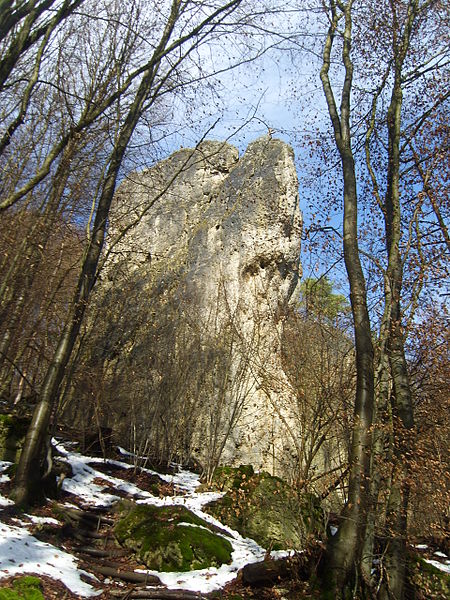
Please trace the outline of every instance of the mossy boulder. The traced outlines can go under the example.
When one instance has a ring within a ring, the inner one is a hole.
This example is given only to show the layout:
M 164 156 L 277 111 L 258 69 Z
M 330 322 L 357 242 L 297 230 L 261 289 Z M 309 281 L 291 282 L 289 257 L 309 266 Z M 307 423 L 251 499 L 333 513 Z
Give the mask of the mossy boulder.
M 300 495 L 281 479 L 264 472 L 254 474 L 252 467 L 242 466 L 238 468 L 222 467 L 216 470 L 213 479 L 213 488 L 227 492 L 222 498 L 207 505 L 206 511 L 245 536 L 253 539 L 265 548 L 280 549 L 302 549 L 309 534 L 318 532 L 323 523 L 322 512 L 318 499 L 311 494 Z
M 410 585 L 415 591 L 417 598 L 431 600 L 447 600 L 450 596 L 450 575 L 429 563 L 421 557 L 415 555 L 410 558 L 409 565 L 409 581 Z
M 228 466 L 220 466 L 215 469 L 212 482 L 212 486 L 215 490 L 228 492 L 232 490 L 237 490 L 243 488 L 248 481 L 255 475 L 252 465 L 241 465 L 236 468 Z
M 44 597 L 42 593 L 42 586 L 39 578 L 31 576 L 25 576 L 14 580 L 12 584 L 12 587 L 0 589 L 0 600 L 44 600 Z
M 14 463 L 18 461 L 30 421 L 29 419 L 10 414 L 0 414 L 0 460 L 10 461 Z
M 120 508 L 122 516 L 115 527 L 115 535 L 120 544 L 132 550 L 150 569 L 167 572 L 183 572 L 231 563 L 232 546 L 228 540 L 214 532 L 209 524 L 184 507 L 180 506 L 159 507 L 144 505 L 131 505 L 127 503 L 123 503 Z

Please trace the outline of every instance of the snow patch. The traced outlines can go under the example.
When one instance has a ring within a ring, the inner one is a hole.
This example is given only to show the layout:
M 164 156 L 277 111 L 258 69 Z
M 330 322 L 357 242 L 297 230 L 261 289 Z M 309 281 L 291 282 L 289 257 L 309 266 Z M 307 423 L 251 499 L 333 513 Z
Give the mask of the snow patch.
M 425 561 L 441 571 L 445 572 L 449 574 L 450 574 L 450 564 L 444 564 L 436 560 L 425 559 Z
M 80 574 L 85 572 L 77 569 L 75 557 L 47 543 L 40 541 L 22 528 L 5 524 L 0 522 L 0 579 L 23 573 L 33 573 L 39 575 L 45 575 L 61 581 L 73 592 L 84 597 L 98 596 L 101 592 L 81 580 Z

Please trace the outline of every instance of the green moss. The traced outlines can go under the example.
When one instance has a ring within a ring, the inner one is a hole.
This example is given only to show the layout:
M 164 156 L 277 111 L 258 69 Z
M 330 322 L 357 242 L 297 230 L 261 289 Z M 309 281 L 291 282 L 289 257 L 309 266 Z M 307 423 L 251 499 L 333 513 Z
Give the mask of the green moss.
M 12 462 L 16 462 L 19 456 L 23 442 L 25 436 L 29 425 L 29 419 L 9 414 L 0 414 L 0 459 Z
M 240 465 L 238 468 L 223 466 L 216 468 L 213 477 L 212 486 L 221 491 L 227 491 L 231 489 L 239 489 L 247 483 L 254 475 L 254 468 L 250 465 Z
M 26 577 L 21 577 L 13 581 L 12 588 L 0 589 L 0 600 L 44 600 L 44 597 L 42 593 L 42 587 L 41 582 L 38 578 L 30 576 L 24 576 Z
M 299 499 L 299 505 L 302 522 L 304 528 L 307 533 L 315 533 L 320 531 L 323 527 L 324 520 L 323 517 L 323 510 L 319 498 L 311 493 L 303 493 Z
M 150 485 L 150 490 L 149 488 L 150 493 L 157 497 L 158 497 L 160 492 L 160 488 L 159 484 L 155 483 L 154 483 Z
M 29 426 L 30 420 L 27 418 L 19 417 L 14 415 L 8 414 L 0 414 L 0 428 L 6 429 L 18 437 L 22 437 L 26 435 Z
M 6 589 L 0 589 L 0 600 L 20 600 L 20 597 L 17 592 L 14 591 L 8 588 Z
M 216 470 L 213 479 L 213 487 L 227 492 L 222 498 L 208 505 L 205 510 L 243 535 L 252 538 L 264 547 L 276 550 L 303 547 L 304 542 L 309 534 L 318 532 L 323 522 L 320 501 L 311 494 L 300 496 L 283 480 L 264 472 L 255 474 L 251 467 L 243 466 L 238 468 L 222 467 Z
M 20 598 L 16 592 L 8 588 L 6 589 L 0 589 L 0 600 L 19 600 Z
M 427 562 L 423 558 L 415 556 L 410 562 L 410 581 L 413 587 L 420 592 L 420 594 L 430 600 L 447 600 L 450 596 L 450 575 Z
M 145 506 L 134 506 L 115 526 L 115 535 L 120 543 L 134 551 L 149 568 L 161 571 L 186 571 L 205 568 L 231 562 L 232 546 L 227 540 L 211 531 L 207 523 L 185 508 L 180 506 L 163 507 Z M 124 507 L 124 513 L 128 508 Z
M 419 562 L 421 570 L 431 575 L 433 575 L 443 579 L 450 583 L 450 575 L 434 566 L 433 564 L 427 562 L 423 559 L 420 559 Z

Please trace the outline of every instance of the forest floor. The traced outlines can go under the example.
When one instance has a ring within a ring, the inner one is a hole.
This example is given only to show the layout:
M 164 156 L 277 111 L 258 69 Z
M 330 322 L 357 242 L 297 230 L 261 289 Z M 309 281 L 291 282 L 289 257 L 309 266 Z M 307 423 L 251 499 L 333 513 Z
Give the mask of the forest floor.
M 59 442 L 55 445 L 60 459 L 70 465 L 70 471 L 63 480 L 57 501 L 52 500 L 27 512 L 18 512 L 8 497 L 11 485 L 10 478 L 5 473 L 10 463 L 0 461 L 0 588 L 8 588 L 18 576 L 35 575 L 41 579 L 44 599 L 72 600 L 93 597 L 103 600 L 114 598 L 161 598 L 186 600 L 213 598 L 235 600 L 255 599 L 268 600 L 288 600 L 320 597 L 307 583 L 294 575 L 303 558 L 284 552 L 270 552 L 224 525 L 202 510 L 202 506 L 222 495 L 215 492 L 199 491 L 199 475 L 176 467 L 172 473 L 161 473 L 133 464 L 133 457 L 120 448 L 121 460 L 97 458 L 82 455 L 72 449 L 72 444 Z M 120 498 L 158 506 L 183 505 L 222 532 L 233 546 L 232 564 L 184 573 L 164 573 L 148 570 L 129 553 L 117 547 L 112 529 L 119 516 L 113 506 Z M 269 564 L 273 559 L 288 564 L 289 577 L 273 577 L 250 585 L 246 579 L 244 567 L 250 564 Z M 416 548 L 427 562 L 450 574 L 450 559 L 444 554 L 423 545 Z

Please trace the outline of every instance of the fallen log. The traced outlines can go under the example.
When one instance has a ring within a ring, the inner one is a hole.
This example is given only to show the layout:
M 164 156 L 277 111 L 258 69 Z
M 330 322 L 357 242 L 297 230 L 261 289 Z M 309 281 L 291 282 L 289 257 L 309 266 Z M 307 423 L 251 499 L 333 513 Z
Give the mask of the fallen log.
M 105 559 L 104 558 L 100 564 L 99 562 L 99 566 L 103 567 L 107 567 L 115 569 L 120 572 L 121 571 L 125 570 L 131 572 L 135 572 L 132 565 L 111 561 Z M 137 574 L 146 576 L 144 575 L 146 574 L 137 572 Z M 152 574 L 148 576 L 152 577 Z
M 90 556 L 101 558 L 116 558 L 126 556 L 130 554 L 130 551 L 123 549 L 109 550 L 102 550 L 97 548 L 87 547 L 81 547 L 76 550 L 81 554 L 86 554 Z
M 104 540 L 109 537 L 107 533 L 105 534 L 99 533 L 95 531 L 91 531 L 70 525 L 66 525 L 63 530 L 65 535 L 73 538 L 84 543 L 89 542 L 89 540 Z
M 101 514 L 85 510 L 76 509 L 58 505 L 55 510 L 64 520 L 72 522 L 80 523 L 84 522 L 85 526 L 92 526 L 94 523 L 97 527 L 101 524 L 112 525 L 114 524 L 114 520 Z
M 132 571 L 123 571 L 117 568 L 99 565 L 91 565 L 92 570 L 108 577 L 134 583 L 139 583 L 149 585 L 160 585 L 161 583 L 160 579 L 154 575 L 143 573 L 139 573 Z
M 242 569 L 242 580 L 245 585 L 256 587 L 268 585 L 272 584 L 283 578 L 289 576 L 291 568 L 287 560 L 267 560 L 260 562 L 248 564 Z
M 78 533 L 86 538 L 101 540 L 106 539 L 104 538 L 109 536 L 95 531 L 88 530 L 81 528 L 77 528 Z
M 74 528 L 70 526 L 67 526 L 64 530 L 65 535 L 74 539 L 83 544 L 92 542 L 91 541 L 91 539 L 85 536 Z
M 195 592 L 182 590 L 152 589 L 147 589 L 145 590 L 135 590 L 124 593 L 123 591 L 115 590 L 111 590 L 107 593 L 112 597 L 125 600 L 131 599 L 154 600 L 206 600 L 207 597 L 199 592 Z

